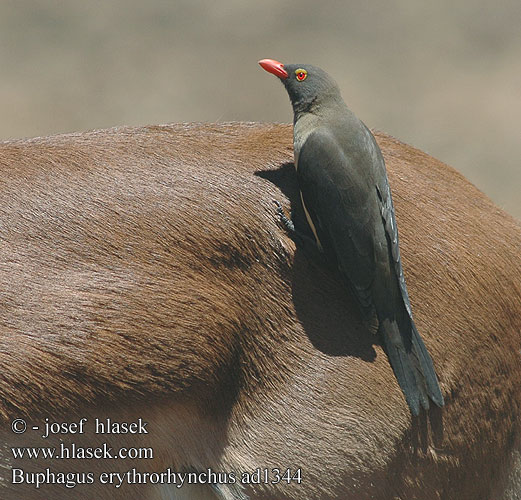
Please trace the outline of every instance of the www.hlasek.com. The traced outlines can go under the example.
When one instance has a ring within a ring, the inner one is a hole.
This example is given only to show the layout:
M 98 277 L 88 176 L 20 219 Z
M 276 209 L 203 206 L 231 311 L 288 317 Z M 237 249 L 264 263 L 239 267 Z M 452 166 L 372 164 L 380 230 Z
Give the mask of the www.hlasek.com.
M 43 471 L 38 473 L 30 472 L 25 472 L 21 469 L 13 469 L 12 484 L 31 484 L 37 489 L 45 485 L 62 485 L 67 488 L 72 489 L 79 485 L 93 484 L 96 480 L 101 484 L 112 485 L 116 488 L 120 488 L 124 484 L 134 485 L 163 484 L 174 485 L 179 488 L 191 484 L 206 484 L 213 485 L 242 483 L 240 484 L 268 484 L 289 483 L 294 482 L 301 485 L 302 477 L 301 469 L 297 469 L 259 468 L 251 472 L 237 473 L 233 471 L 227 472 L 216 472 L 211 469 L 201 472 L 177 472 L 169 468 L 162 472 L 139 472 L 134 468 L 124 472 L 102 472 L 96 476 L 91 472 L 54 472 L 47 468 Z
M 154 453 L 152 447 L 143 447 L 139 448 L 131 447 L 130 448 L 122 447 L 116 450 L 116 451 L 106 443 L 98 447 L 87 447 L 79 446 L 74 443 L 67 445 L 61 442 L 59 447 L 12 447 L 11 451 L 14 459 L 59 459 L 66 460 L 71 459 L 75 460 L 90 459 L 154 459 Z

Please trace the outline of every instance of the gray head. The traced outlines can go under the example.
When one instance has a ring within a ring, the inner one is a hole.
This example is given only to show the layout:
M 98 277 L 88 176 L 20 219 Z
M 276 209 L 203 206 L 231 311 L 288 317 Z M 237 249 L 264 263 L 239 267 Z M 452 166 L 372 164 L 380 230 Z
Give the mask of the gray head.
M 327 99 L 341 99 L 339 87 L 336 83 L 326 72 L 319 68 L 308 64 L 293 64 L 285 65 L 277 61 L 269 59 L 264 59 L 258 62 L 264 69 L 278 77 L 284 85 L 288 93 L 295 113 L 299 113 L 309 111 L 315 104 L 319 104 Z

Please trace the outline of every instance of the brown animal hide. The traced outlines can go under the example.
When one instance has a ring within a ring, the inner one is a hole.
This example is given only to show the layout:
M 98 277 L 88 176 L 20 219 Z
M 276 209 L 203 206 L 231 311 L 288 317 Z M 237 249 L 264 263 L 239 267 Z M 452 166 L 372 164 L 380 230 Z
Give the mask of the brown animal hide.
M 521 227 L 452 168 L 381 133 L 376 136 L 386 159 L 400 233 L 402 257 L 416 323 L 434 361 L 447 404 L 413 420 L 382 349 L 365 330 L 352 299 L 332 272 L 314 267 L 288 237 L 278 222 L 273 199 L 299 210 L 292 160 L 291 126 L 232 123 L 176 125 L 113 129 L 0 143 L 0 439 L 0 499 L 123 499 L 197 498 L 294 500 L 299 499 L 518 499 L 520 434 L 521 374 Z M 13 446 L 59 446 L 152 447 L 153 459 L 14 459 Z M 199 485 L 157 484 L 101 484 L 101 473 L 177 471 L 234 473 L 237 479 L 211 488 L 198 476 Z M 31 472 L 73 474 L 71 482 L 89 481 L 78 474 L 92 473 L 92 485 L 13 484 L 13 468 Z M 109 418 L 118 422 L 146 421 L 148 434 L 95 434 L 94 421 Z M 87 417 L 86 432 L 43 436 L 46 422 L 77 422 Z M 301 481 L 275 481 L 273 469 L 301 471 Z M 10 430 L 14 419 L 25 419 L 28 429 L 21 435 Z M 270 480 L 252 484 L 251 475 L 267 468 Z

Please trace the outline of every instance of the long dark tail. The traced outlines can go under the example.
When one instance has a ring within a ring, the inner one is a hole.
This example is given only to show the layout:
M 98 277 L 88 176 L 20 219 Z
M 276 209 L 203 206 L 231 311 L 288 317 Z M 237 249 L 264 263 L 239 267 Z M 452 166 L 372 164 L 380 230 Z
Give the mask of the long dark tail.
M 411 341 L 405 344 L 396 322 L 387 319 L 382 322 L 380 329 L 385 350 L 396 377 L 413 415 L 418 417 L 420 410 L 420 404 L 425 410 L 429 409 L 429 399 L 439 406 L 443 406 L 444 402 L 431 358 L 413 322 L 411 320 Z

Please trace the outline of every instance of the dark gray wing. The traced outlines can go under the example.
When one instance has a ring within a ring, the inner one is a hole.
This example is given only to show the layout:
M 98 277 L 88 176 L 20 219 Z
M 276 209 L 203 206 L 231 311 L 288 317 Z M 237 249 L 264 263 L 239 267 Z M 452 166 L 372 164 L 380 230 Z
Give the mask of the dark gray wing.
M 383 221 L 386 234 L 389 244 L 393 262 L 394 270 L 399 283 L 401 293 L 406 310 L 410 318 L 412 318 L 412 312 L 408 293 L 402 267 L 399 246 L 399 239 L 394 210 L 390 189 L 384 167 L 384 173 L 385 177 L 381 177 L 381 181 L 376 183 L 376 190 L 378 198 L 381 216 Z
M 443 399 L 431 359 L 412 319 L 410 303 L 401 265 L 397 226 L 383 158 L 368 129 L 361 128 L 354 141 L 339 141 L 334 132 L 326 129 L 318 129 L 309 136 L 299 152 L 297 174 L 306 210 L 313 222 L 322 245 L 332 245 L 330 250 L 336 257 L 340 273 L 351 289 L 367 318 L 376 312 L 378 316 L 385 346 L 391 364 L 413 414 L 418 416 L 420 405 L 429 408 L 428 397 L 442 407 Z
M 324 249 L 332 251 L 336 256 L 340 273 L 353 292 L 364 314 L 369 318 L 374 312 L 374 307 L 371 290 L 375 276 L 375 255 L 373 227 L 382 224 L 381 214 L 377 205 L 374 184 L 354 169 L 350 170 L 349 159 L 333 135 L 323 130 L 317 130 L 308 137 L 301 149 L 298 158 L 297 175 L 305 206 L 317 230 L 318 236 L 323 246 L 331 245 L 331 249 Z

